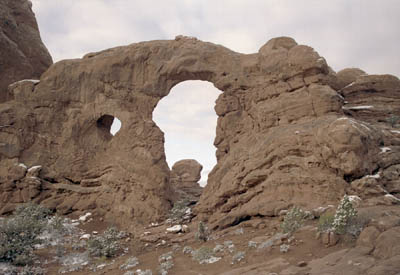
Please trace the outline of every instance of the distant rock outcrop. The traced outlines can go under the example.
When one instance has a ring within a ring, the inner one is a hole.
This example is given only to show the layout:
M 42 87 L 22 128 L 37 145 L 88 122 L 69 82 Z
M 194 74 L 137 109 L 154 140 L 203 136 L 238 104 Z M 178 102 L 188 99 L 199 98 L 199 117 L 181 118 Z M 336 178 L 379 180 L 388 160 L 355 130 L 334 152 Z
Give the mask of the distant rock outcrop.
M 32 3 L 28 0 L 0 0 L 0 79 L 0 103 L 13 98 L 7 92 L 8 85 L 16 81 L 24 79 L 38 79 L 41 75 L 52 63 L 52 59 L 48 51 L 41 41 L 37 23 L 32 8 Z
M 223 92 L 216 102 L 215 110 L 218 116 L 215 141 L 217 164 L 209 175 L 208 182 L 195 209 L 195 214 L 214 228 L 224 228 L 255 217 L 273 216 L 294 204 L 309 209 L 338 202 L 345 192 L 358 194 L 365 201 L 383 195 L 379 188 L 372 192 L 357 191 L 361 185 L 371 185 L 369 180 L 359 180 L 365 177 L 373 177 L 377 184 L 396 199 L 398 189 L 395 166 L 400 164 L 400 132 L 387 123 L 385 117 L 400 115 L 400 81 L 394 76 L 366 76 L 358 72 L 348 77 L 337 75 L 311 47 L 297 44 L 293 39 L 285 37 L 271 39 L 256 54 L 240 54 L 221 46 L 200 41 L 194 38 L 178 36 L 175 40 L 144 42 L 88 54 L 81 59 L 66 60 L 55 63 L 43 74 L 39 83 L 21 82 L 12 86 L 13 100 L 0 105 L 0 153 L 1 169 L 7 174 L 22 162 L 28 166 L 41 165 L 39 192 L 30 198 L 64 213 L 93 209 L 93 213 L 128 227 L 138 222 L 145 223 L 162 218 L 171 206 L 174 194 L 170 181 L 170 171 L 165 160 L 163 133 L 152 120 L 152 113 L 159 100 L 167 95 L 173 86 L 185 80 L 207 80 Z M 26 197 L 17 195 L 22 179 L 4 177 L 0 179 L 0 191 L 3 195 L 0 204 L 0 214 L 9 211 Z M 119 118 L 123 126 L 114 137 L 109 132 L 113 117 Z
M 171 170 L 170 182 L 177 194 L 178 200 L 183 199 L 188 199 L 197 202 L 201 195 L 203 189 L 198 183 L 201 177 L 201 170 L 203 169 L 202 165 L 193 159 L 185 159 L 179 161 L 174 164 Z

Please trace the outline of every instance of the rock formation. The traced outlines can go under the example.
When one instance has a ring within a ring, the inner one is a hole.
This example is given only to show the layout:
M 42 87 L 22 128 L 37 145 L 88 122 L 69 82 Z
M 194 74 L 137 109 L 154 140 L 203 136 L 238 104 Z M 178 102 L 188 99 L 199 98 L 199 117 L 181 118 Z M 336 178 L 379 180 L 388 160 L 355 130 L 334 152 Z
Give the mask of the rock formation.
M 203 189 L 198 183 L 201 177 L 201 170 L 203 169 L 202 165 L 193 159 L 185 159 L 177 162 L 171 167 L 170 183 L 173 189 L 174 189 L 178 196 L 177 200 L 188 199 L 197 202 L 201 195 Z
M 40 36 L 37 23 L 31 8 L 33 4 L 27 0 L 0 0 L 0 84 L 0 103 L 5 101 L 11 99 L 7 92 L 8 85 L 19 80 L 33 78 L 37 79 L 52 63 L 52 59 L 42 42 Z
M 297 44 L 293 39 L 285 37 L 270 39 L 256 54 L 240 54 L 218 45 L 200 41 L 194 38 L 178 36 L 175 40 L 143 42 L 89 54 L 80 59 L 66 60 L 55 63 L 41 76 L 40 83 L 22 82 L 12 85 L 13 100 L 0 105 L 0 111 L 1 213 L 5 213 L 28 198 L 64 213 L 93 209 L 96 214 L 128 227 L 138 222 L 146 223 L 161 218 L 170 207 L 174 196 L 170 181 L 170 171 L 165 160 L 163 133 L 152 120 L 152 112 L 161 98 L 167 95 L 173 86 L 185 80 L 203 80 L 211 82 L 223 92 L 218 98 L 215 108 L 218 118 L 215 141 L 217 164 L 209 175 L 208 183 L 195 210 L 199 219 L 206 220 L 214 228 L 223 228 L 255 217 L 274 216 L 294 203 L 306 209 L 337 202 L 345 192 L 358 194 L 369 199 L 381 198 L 385 192 L 398 195 L 398 165 L 400 161 L 400 133 L 385 121 L 391 115 L 400 115 L 400 80 L 393 76 L 369 76 L 354 70 L 336 74 L 322 57 L 310 47 Z M 34 190 L 40 190 L 28 196 L 18 195 L 22 186 L 32 186 L 23 180 L 22 172 L 11 172 L 22 164 L 29 167 L 39 165 L 43 167 L 36 179 Z M 366 194 L 358 180 L 371 177 L 384 190 Z M 113 117 L 118 117 L 122 123 L 122 129 L 113 137 L 109 132 Z

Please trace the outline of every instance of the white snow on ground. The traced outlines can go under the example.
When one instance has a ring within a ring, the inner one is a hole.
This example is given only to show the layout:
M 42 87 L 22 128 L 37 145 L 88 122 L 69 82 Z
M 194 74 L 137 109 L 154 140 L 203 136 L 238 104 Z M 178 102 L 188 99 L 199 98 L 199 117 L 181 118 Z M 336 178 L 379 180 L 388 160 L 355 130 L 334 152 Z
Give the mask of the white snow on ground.
M 11 84 L 10 86 L 20 83 L 27 82 L 31 82 L 35 84 L 39 83 L 40 81 L 41 80 L 33 79 L 25 79 L 18 81 Z
M 355 84 L 355 82 L 351 82 L 351 83 L 344 87 L 343 89 L 350 87 Z
M 22 167 L 26 169 L 27 169 L 27 166 L 23 163 L 19 163 L 18 166 Z
M 79 221 L 85 222 L 86 221 L 88 217 L 92 215 L 93 214 L 89 212 L 79 217 Z
M 359 125 L 366 129 L 366 130 L 371 131 L 371 129 L 366 125 L 360 122 L 350 118 L 346 117 L 341 117 L 335 120 L 337 121 L 344 120 L 348 120 L 353 127 L 359 131 L 361 131 L 361 129 L 357 126 Z
M 385 153 L 389 151 L 390 151 L 392 150 L 388 147 L 381 147 L 380 150 L 381 148 L 381 153 Z
M 343 100 L 344 100 L 344 97 L 338 93 L 337 94 L 339 97 L 340 98 Z
M 380 176 L 379 171 L 378 173 L 374 175 L 370 175 L 364 176 L 367 178 L 373 178 L 377 179 L 381 177 Z
M 400 131 L 398 130 L 391 130 L 392 133 L 400 134 Z
M 359 106 L 347 107 L 343 106 L 342 109 L 353 110 L 358 110 L 367 109 L 371 109 L 375 107 L 370 105 L 366 105 L 364 106 Z
M 41 169 L 43 167 L 39 165 L 35 166 L 33 166 L 28 169 L 28 172 L 30 172 L 37 169 Z
M 396 201 L 400 202 L 400 199 L 399 199 L 396 197 L 390 194 L 388 194 L 384 195 L 384 196 L 393 200 Z

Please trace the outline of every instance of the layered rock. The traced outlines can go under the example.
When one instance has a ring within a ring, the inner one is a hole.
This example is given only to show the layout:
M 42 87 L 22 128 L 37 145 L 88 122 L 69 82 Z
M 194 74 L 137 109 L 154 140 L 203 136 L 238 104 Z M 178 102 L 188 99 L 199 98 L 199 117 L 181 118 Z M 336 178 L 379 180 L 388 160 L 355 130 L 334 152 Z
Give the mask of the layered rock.
M 52 58 L 41 40 L 36 20 L 32 8 L 32 3 L 28 0 L 0 0 L 0 68 L 0 103 L 11 99 L 11 95 L 8 94 L 7 89 L 8 85 L 19 80 L 26 79 L 38 79 L 41 75 L 52 63 Z
M 173 188 L 177 194 L 177 200 L 188 199 L 192 201 L 197 202 L 201 195 L 203 189 L 198 183 L 201 177 L 201 170 L 203 169 L 202 165 L 193 159 L 185 159 L 177 162 L 173 165 L 171 169 L 170 182 Z
M 0 128 L 0 159 L 8 171 L 21 162 L 28 166 L 41 165 L 40 180 L 47 188 L 32 199 L 66 213 L 94 208 L 93 212 L 126 226 L 139 222 L 147 222 L 163 217 L 174 199 L 170 181 L 170 172 L 165 160 L 163 133 L 152 120 L 152 112 L 161 98 L 167 95 L 173 86 L 185 80 L 210 80 L 222 93 L 216 102 L 215 110 L 218 116 L 215 142 L 218 163 L 209 175 L 208 183 L 195 210 L 200 219 L 207 220 L 213 228 L 222 228 L 258 216 L 273 216 L 294 203 L 306 209 L 337 202 L 345 192 L 357 192 L 357 184 L 350 183 L 366 176 L 385 171 L 400 162 L 396 144 L 400 144 L 400 135 L 386 123 L 375 123 L 374 115 L 356 116 L 346 110 L 345 101 L 354 102 L 372 86 L 385 98 L 392 97 L 394 107 L 399 93 L 398 79 L 391 76 L 370 76 L 362 78 L 362 84 L 350 86 L 333 72 L 322 57 L 310 47 L 297 44 L 293 39 L 284 37 L 270 40 L 256 54 L 240 54 L 223 47 L 188 37 L 179 36 L 174 41 L 155 41 L 139 43 L 88 54 L 82 59 L 59 61 L 42 75 L 40 83 L 24 82 L 13 85 L 12 90 L 15 100 L 0 105 L 0 125 L 7 126 Z M 118 117 L 122 123 L 122 129 L 113 137 L 109 132 L 113 117 Z M 4 197 L 0 213 L 15 203 Z M 391 154 L 381 154 L 382 147 L 390 146 Z M 10 181 L 2 179 L 0 186 L 1 193 Z M 352 99 L 353 86 L 357 87 L 358 97 Z M 380 117 L 387 116 L 382 110 Z M 390 178 L 391 184 L 397 180 Z

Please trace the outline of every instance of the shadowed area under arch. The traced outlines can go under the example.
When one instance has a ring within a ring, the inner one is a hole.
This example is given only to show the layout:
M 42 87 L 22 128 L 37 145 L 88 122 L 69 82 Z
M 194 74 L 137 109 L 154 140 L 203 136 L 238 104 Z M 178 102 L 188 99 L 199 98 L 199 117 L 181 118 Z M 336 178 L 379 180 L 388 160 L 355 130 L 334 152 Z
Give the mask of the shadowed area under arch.
M 214 87 L 212 83 L 205 81 L 195 80 L 197 81 L 185 81 L 178 84 L 172 88 L 168 96 L 164 97 L 158 104 L 153 113 L 153 119 L 164 133 L 165 139 L 165 150 L 167 162 L 171 168 L 176 161 L 183 159 L 192 158 L 200 162 L 203 166 L 201 184 L 203 187 L 207 182 L 207 178 L 208 174 L 216 164 L 214 140 L 217 122 L 217 116 L 214 110 L 215 102 L 221 91 Z

